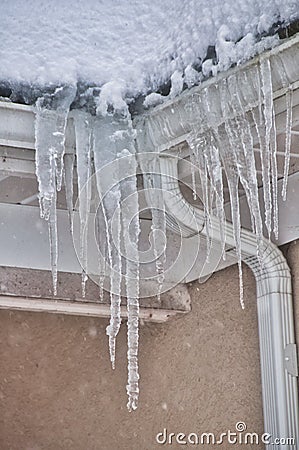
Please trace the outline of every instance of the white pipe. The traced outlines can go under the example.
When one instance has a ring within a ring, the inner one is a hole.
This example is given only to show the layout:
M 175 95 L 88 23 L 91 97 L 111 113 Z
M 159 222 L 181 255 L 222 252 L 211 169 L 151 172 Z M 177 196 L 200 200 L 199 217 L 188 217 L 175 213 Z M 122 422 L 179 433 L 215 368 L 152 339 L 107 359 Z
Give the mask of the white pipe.
M 274 449 L 287 449 L 294 450 L 299 448 L 299 416 L 298 412 L 297 365 L 292 297 L 291 276 L 287 262 L 278 247 L 264 239 L 263 264 L 262 268 L 256 254 L 256 238 L 254 234 L 246 230 L 241 230 L 242 259 L 252 270 L 256 280 L 260 354 L 263 400 L 264 426 L 265 432 L 271 434 L 271 443 L 277 438 L 295 438 L 295 443 L 286 445 L 274 444 L 270 446 Z M 177 158 L 169 155 L 160 155 L 161 184 L 165 205 L 165 210 L 174 217 L 180 226 L 189 231 L 189 235 L 196 233 L 206 234 L 206 230 L 203 226 L 204 220 L 203 212 L 189 204 L 182 195 L 178 181 Z M 225 223 L 225 243 L 234 248 L 234 241 L 232 223 Z M 212 217 L 211 222 L 213 233 L 213 238 L 221 244 L 221 240 L 218 219 Z
M 140 154 L 139 163 L 143 171 L 144 191 L 147 203 L 150 207 L 158 207 L 157 202 L 157 190 L 161 191 L 164 201 L 166 217 L 166 221 L 169 228 L 184 237 L 190 237 L 201 232 L 204 226 L 204 221 L 194 208 L 188 203 L 182 195 L 178 185 L 178 179 L 173 176 L 173 170 L 177 170 L 177 164 L 163 164 L 163 171 L 161 173 L 161 160 L 162 154 L 157 158 L 150 158 L 149 154 L 145 156 Z M 163 173 L 163 184 L 161 183 L 162 179 L 161 174 Z M 187 220 L 183 219 L 188 216 Z M 175 214 L 171 213 L 175 210 Z

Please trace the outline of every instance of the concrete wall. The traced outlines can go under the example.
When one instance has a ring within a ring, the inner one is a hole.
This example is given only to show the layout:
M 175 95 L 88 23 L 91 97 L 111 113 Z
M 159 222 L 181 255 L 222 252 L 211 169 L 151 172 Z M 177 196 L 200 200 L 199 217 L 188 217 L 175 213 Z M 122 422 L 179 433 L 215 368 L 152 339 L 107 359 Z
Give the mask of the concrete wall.
M 213 432 L 218 435 L 230 429 L 234 432 L 236 422 L 245 421 L 248 431 L 262 433 L 263 427 L 254 279 L 246 268 L 244 275 L 246 311 L 239 308 L 238 274 L 235 266 L 214 275 L 206 284 L 193 283 L 190 287 L 193 309 L 190 314 L 163 325 L 146 324 L 141 327 L 140 340 L 140 403 L 137 411 L 131 414 L 126 411 L 126 326 L 122 327 L 117 346 L 117 366 L 114 373 L 110 368 L 105 331 L 107 321 L 84 318 L 33 313 L 0 312 L 0 450 L 150 450 L 164 446 L 155 443 L 155 436 L 165 428 L 170 432 L 196 433 Z M 295 299 L 299 305 L 299 244 L 294 243 L 286 251 L 294 276 Z M 173 444 L 164 447 L 175 448 L 187 447 Z M 296 308 L 297 326 L 299 323 L 299 308 Z M 198 448 L 212 448 L 209 444 Z M 230 448 L 227 443 L 220 448 Z M 244 448 L 234 444 L 232 448 Z M 252 448 L 264 448 L 260 445 Z

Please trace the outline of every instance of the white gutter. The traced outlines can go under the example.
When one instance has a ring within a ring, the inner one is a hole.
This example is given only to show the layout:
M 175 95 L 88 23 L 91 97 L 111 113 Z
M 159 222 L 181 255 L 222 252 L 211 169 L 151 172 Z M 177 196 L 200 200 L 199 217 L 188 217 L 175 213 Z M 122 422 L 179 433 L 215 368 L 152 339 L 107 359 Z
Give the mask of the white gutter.
M 276 129 L 278 133 L 283 132 L 285 128 L 285 94 L 291 88 L 293 92 L 293 119 L 299 116 L 299 82 L 298 77 L 299 57 L 299 33 L 280 45 L 250 60 L 241 66 L 236 66 L 209 79 L 200 85 L 185 91 L 179 96 L 162 104 L 134 119 L 134 125 L 137 131 L 137 141 L 141 152 L 152 152 L 154 147 L 155 152 L 163 152 L 184 142 L 188 139 L 190 133 L 194 127 L 204 130 L 207 126 L 204 121 L 199 120 L 205 107 L 200 104 L 199 99 L 205 90 L 219 85 L 222 80 L 241 72 L 245 74 L 250 79 L 257 64 L 264 58 L 270 59 L 271 68 L 274 107 L 276 118 Z M 257 107 L 260 100 L 257 93 L 251 92 L 250 101 L 241 95 L 240 100 L 246 112 Z M 215 104 L 212 113 L 214 128 L 224 122 L 220 104 Z M 280 74 L 282 66 L 286 71 L 287 84 L 286 86 Z M 298 123 L 293 121 L 293 126 Z
M 270 445 L 274 449 L 287 449 L 295 450 L 299 442 L 299 417 L 297 379 L 298 376 L 292 300 L 291 275 L 287 262 L 278 247 L 264 238 L 263 268 L 256 255 L 256 238 L 254 234 L 246 230 L 241 230 L 242 250 L 242 259 L 253 271 L 256 281 L 261 371 L 263 399 L 264 425 L 265 432 L 269 433 L 273 439 L 278 438 L 295 438 L 295 445 Z M 191 235 L 200 231 L 202 235 L 207 235 L 207 230 L 203 227 L 204 219 L 204 213 L 200 210 L 187 203 L 182 195 L 178 182 L 177 157 L 168 155 L 160 156 L 161 184 L 166 209 L 185 229 L 189 229 Z M 233 224 L 225 223 L 225 242 L 234 249 Z M 211 222 L 213 233 L 213 239 L 221 244 L 221 239 L 218 218 L 211 217 Z

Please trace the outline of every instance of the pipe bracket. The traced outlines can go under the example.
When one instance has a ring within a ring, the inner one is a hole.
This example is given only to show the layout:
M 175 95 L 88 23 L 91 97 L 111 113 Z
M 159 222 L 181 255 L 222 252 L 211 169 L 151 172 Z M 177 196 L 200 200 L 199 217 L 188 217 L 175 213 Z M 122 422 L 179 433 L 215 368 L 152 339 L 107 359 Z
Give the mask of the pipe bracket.
M 295 343 L 291 343 L 287 345 L 286 346 L 284 350 L 284 366 L 288 373 L 294 377 L 298 377 L 298 373 L 297 352 L 297 347 Z

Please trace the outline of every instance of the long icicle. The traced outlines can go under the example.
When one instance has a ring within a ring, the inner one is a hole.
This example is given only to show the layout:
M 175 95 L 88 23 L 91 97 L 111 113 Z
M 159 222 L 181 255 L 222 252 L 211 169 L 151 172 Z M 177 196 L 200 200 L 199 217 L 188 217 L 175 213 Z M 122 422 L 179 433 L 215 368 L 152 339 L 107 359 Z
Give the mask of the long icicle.
M 288 89 L 286 93 L 286 129 L 285 150 L 284 173 L 283 180 L 282 193 L 282 197 L 284 201 L 286 200 L 287 188 L 288 177 L 289 169 L 290 158 L 291 146 L 291 140 L 292 136 L 291 132 L 292 126 L 292 117 L 293 97 L 293 93 L 292 89 Z
M 103 302 L 104 300 L 104 289 L 105 281 L 107 270 L 107 261 L 110 265 L 110 261 L 108 253 L 107 236 L 108 231 L 107 230 L 107 219 L 105 213 L 103 209 L 103 203 L 104 202 L 100 201 L 100 205 L 96 213 L 95 225 L 96 237 L 98 248 L 99 254 L 100 252 L 98 264 L 99 282 L 99 293 L 100 301 Z
M 259 65 L 257 65 L 250 69 L 250 78 L 246 70 L 242 77 L 241 73 L 239 79 L 243 81 L 243 85 L 240 90 L 243 94 L 247 105 L 250 105 L 250 113 L 254 127 L 258 140 L 260 159 L 261 163 L 265 212 L 265 223 L 269 240 L 272 232 L 272 198 L 270 174 L 271 170 L 270 151 L 266 144 L 265 125 L 264 116 L 263 112 L 261 72 Z M 256 108 L 256 96 L 258 100 L 258 104 Z
M 90 116 L 86 113 L 77 111 L 74 115 L 74 119 L 76 142 L 77 173 L 78 177 L 79 219 L 80 217 L 80 256 L 82 268 L 82 296 L 85 297 L 85 293 L 87 277 L 87 250 L 88 228 L 88 221 L 90 212 L 91 192 L 90 178 L 91 176 L 91 131 Z
M 53 292 L 54 296 L 58 295 L 57 294 L 58 272 L 57 273 L 58 257 L 58 245 L 57 222 L 56 199 L 56 190 L 54 190 L 54 194 L 51 205 L 48 223 L 49 234 L 50 248 L 50 252 L 51 270 L 52 274 Z M 54 168 L 54 157 L 52 161 L 53 167 L 54 178 L 55 177 Z
M 222 247 L 222 255 L 224 260 L 226 259 L 225 246 L 225 221 L 224 200 L 223 179 L 222 172 L 222 168 L 219 150 L 219 138 L 218 129 L 213 129 L 215 130 L 211 130 L 211 134 L 210 149 L 208 159 L 208 168 L 212 185 L 215 190 L 216 196 L 216 212 L 219 223 L 220 235 Z
M 259 202 L 257 176 L 253 143 L 253 138 L 250 125 L 244 108 L 241 101 L 239 92 L 240 90 L 239 77 L 235 76 L 232 83 L 228 83 L 230 87 L 231 104 L 235 115 L 236 128 L 239 132 L 239 136 L 241 136 L 241 144 L 236 153 L 236 159 L 240 177 L 240 180 L 245 190 L 246 195 L 251 217 L 253 231 L 255 232 L 257 240 L 257 255 L 261 262 L 262 258 L 262 245 L 263 229 Z
M 148 196 L 148 206 L 150 207 L 152 219 L 151 229 L 153 240 L 153 250 L 157 283 L 157 289 L 156 294 L 159 302 L 163 286 L 166 257 L 166 242 L 167 238 L 166 233 L 166 214 L 161 185 L 161 178 L 166 175 L 162 173 L 159 162 L 159 155 L 153 152 L 138 160 L 143 176 L 143 184 Z
M 256 131 L 259 144 L 263 186 L 263 192 L 265 211 L 265 223 L 269 239 L 271 238 L 272 228 L 272 202 L 271 179 L 271 171 L 270 150 L 266 143 L 266 136 L 264 115 L 263 111 L 261 74 L 260 67 L 256 66 L 254 69 L 253 82 L 253 88 L 258 94 L 258 107 L 251 109 L 251 111 L 254 127 Z M 245 80 L 247 84 L 250 82 L 245 72 Z
M 129 137 L 127 148 L 122 152 L 123 158 L 121 158 L 122 172 L 127 175 L 121 182 L 122 204 L 122 220 L 123 240 L 125 253 L 126 269 L 126 286 L 127 306 L 128 320 L 127 324 L 128 350 L 128 382 L 127 386 L 128 402 L 127 406 L 130 411 L 137 409 L 139 390 L 138 355 L 139 331 L 139 263 L 138 246 L 140 230 L 139 221 L 139 210 L 136 173 L 137 169 L 137 163 L 135 157 L 135 149 L 133 143 L 133 139 Z M 133 135 L 131 121 L 128 117 L 128 129 L 131 130 L 131 135 Z
M 222 159 L 223 166 L 225 170 L 229 191 L 230 197 L 232 219 L 237 259 L 238 263 L 239 275 L 240 304 L 243 310 L 244 308 L 243 278 L 242 267 L 241 236 L 240 211 L 238 191 L 238 187 L 240 176 L 240 170 L 238 158 L 236 155 L 239 144 L 239 138 L 235 135 L 234 120 L 229 118 L 231 114 L 230 105 L 230 98 L 228 94 L 226 80 L 220 87 L 220 100 L 223 117 L 228 118 L 220 128 L 218 133 L 219 137 L 220 154 Z
M 276 240 L 278 239 L 279 228 L 278 217 L 278 180 L 277 157 L 277 146 L 276 133 L 275 116 L 274 107 L 273 105 L 272 114 L 272 121 L 271 138 L 270 142 L 271 154 L 271 167 L 272 179 L 273 213 L 273 229 Z
M 57 294 L 57 268 L 58 252 L 56 200 L 56 189 L 61 189 L 61 180 L 63 168 L 63 160 L 65 140 L 65 130 L 70 106 L 74 98 L 76 90 L 73 86 L 57 88 L 53 94 L 47 94 L 37 100 L 36 105 L 35 136 L 35 144 L 36 150 L 35 154 L 36 172 L 38 183 L 39 194 L 40 212 L 41 217 L 49 221 L 49 229 L 51 264 L 54 296 Z
M 252 114 L 254 125 L 256 130 L 259 143 L 262 174 L 263 186 L 264 201 L 265 209 L 265 223 L 269 240 L 272 232 L 272 194 L 271 190 L 270 167 L 270 153 L 265 143 L 265 138 L 264 127 L 260 118 L 257 114 L 260 114 L 259 108 L 258 110 L 252 110 Z
M 52 143 L 53 141 L 53 132 L 55 132 L 56 126 L 56 115 L 54 111 L 48 109 L 43 106 L 43 98 L 37 99 L 36 108 L 35 133 L 35 157 L 36 173 L 38 184 L 39 194 L 40 214 L 43 219 L 48 220 L 49 218 L 51 206 L 56 189 L 55 180 L 55 167 L 53 163 L 55 156 L 55 150 Z
M 202 200 L 204 208 L 204 215 L 205 225 L 207 233 L 207 247 L 206 256 L 207 262 L 209 259 L 212 241 L 211 243 L 211 224 L 210 215 L 211 213 L 210 208 L 211 204 L 210 199 L 209 185 L 208 170 L 206 158 L 206 152 L 208 145 L 207 141 L 208 137 L 208 132 L 205 134 L 196 133 L 194 129 L 193 131 L 188 139 L 188 144 L 193 154 L 194 161 L 197 165 L 200 172 L 200 176 L 202 193 Z
M 110 323 L 106 330 L 109 340 L 109 350 L 112 367 L 115 368 L 116 346 L 116 337 L 119 331 L 121 323 L 121 316 L 120 312 L 121 300 L 121 275 L 122 271 L 121 262 L 121 227 L 120 204 L 120 173 L 117 160 L 119 151 L 122 151 L 118 137 L 122 136 L 119 124 L 110 117 L 99 117 L 95 118 L 93 130 L 94 140 L 94 161 L 98 192 L 100 199 L 100 203 L 102 218 L 106 230 L 107 248 L 107 253 L 110 269 Z
M 273 101 L 273 92 L 271 72 L 271 67 L 269 58 L 263 58 L 260 62 L 260 68 L 263 99 L 263 110 L 266 130 L 265 132 L 266 148 L 269 150 L 272 184 L 273 219 L 273 229 L 276 239 L 278 238 L 278 213 L 277 178 L 277 166 L 276 153 L 277 151 L 276 136 L 275 115 Z
M 153 249 L 154 253 L 156 270 L 158 287 L 157 296 L 159 303 L 161 299 L 161 294 L 165 277 L 164 274 L 166 257 L 166 253 L 164 245 L 164 239 L 166 239 L 166 214 L 164 201 L 160 189 L 159 173 L 162 178 L 165 175 L 160 172 L 159 158 L 155 157 L 153 160 L 153 173 L 149 175 L 153 183 L 151 187 L 155 189 L 154 194 L 151 198 L 152 202 L 151 206 L 152 222 L 151 228 L 153 237 Z
M 240 303 L 243 310 L 245 308 L 244 301 L 242 263 L 241 237 L 240 211 L 238 190 L 239 176 L 235 163 L 232 157 L 232 149 L 224 127 L 224 130 L 218 132 L 221 140 L 221 148 L 220 152 L 227 179 L 230 197 L 231 211 L 235 244 L 236 248 L 236 254 L 238 263 L 239 277 L 239 283 Z
M 73 153 L 69 153 L 64 155 L 64 171 L 65 185 L 65 189 L 66 203 L 68 212 L 69 220 L 69 226 L 71 234 L 73 233 L 72 217 L 73 213 L 73 181 L 74 163 L 75 157 Z
M 60 87 L 56 89 L 51 101 L 56 111 L 56 129 L 53 135 L 56 141 L 55 146 L 55 159 L 56 181 L 57 190 L 61 191 L 63 172 L 63 164 L 65 149 L 65 142 L 67 119 L 71 104 L 74 101 L 77 89 L 76 86 L 71 85 L 67 86 Z

